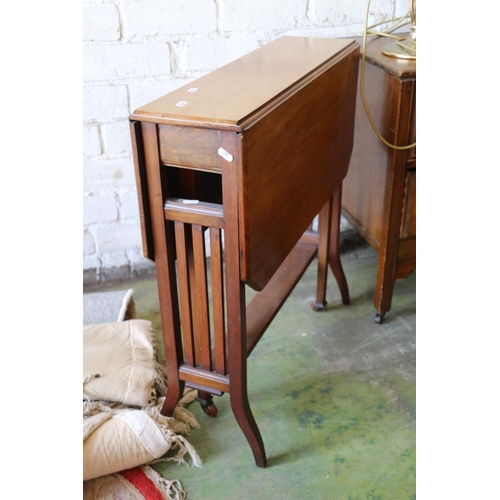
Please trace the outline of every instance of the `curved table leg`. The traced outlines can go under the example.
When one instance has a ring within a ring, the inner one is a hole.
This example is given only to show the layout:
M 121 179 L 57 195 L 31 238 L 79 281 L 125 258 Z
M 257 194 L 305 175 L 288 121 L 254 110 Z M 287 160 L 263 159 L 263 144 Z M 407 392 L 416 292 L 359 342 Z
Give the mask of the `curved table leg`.
M 165 401 L 160 414 L 170 417 L 172 416 L 176 406 L 180 399 L 183 393 L 185 383 L 178 378 L 177 373 L 176 376 L 172 376 L 168 377 L 168 387 Z
M 257 466 L 263 468 L 265 467 L 267 460 L 263 440 L 255 420 L 251 411 L 246 391 L 246 387 L 239 387 L 237 391 L 233 383 L 231 387 L 230 400 L 232 409 L 235 417 L 250 446 Z
M 230 383 L 230 400 L 233 413 L 251 448 L 257 467 L 266 467 L 266 455 L 262 437 L 250 408 L 247 392 L 247 348 L 245 284 L 240 281 L 240 256 L 238 218 L 238 199 L 236 190 L 234 186 L 238 185 L 237 170 L 229 168 L 222 175 L 224 204 L 229 214 L 226 219 L 226 224 L 224 236 L 225 240 L 226 287 L 227 305 L 227 343 L 228 349 L 227 358 L 228 372 Z
M 227 278 L 228 295 L 234 298 L 228 302 L 228 368 L 230 383 L 230 402 L 234 415 L 250 446 L 257 466 L 262 468 L 266 466 L 266 455 L 263 440 L 249 405 L 247 390 L 247 362 L 246 339 L 246 305 L 244 284 L 237 279 Z
M 341 210 L 342 190 L 342 184 L 335 191 L 333 197 L 333 204 L 329 251 L 329 264 L 339 287 L 342 299 L 342 303 L 346 305 L 350 304 L 350 299 L 348 285 L 339 256 L 339 245 L 340 223 Z
M 228 367 L 230 382 L 230 402 L 234 415 L 250 446 L 257 466 L 262 468 L 266 466 L 266 455 L 262 437 L 250 408 L 247 391 L 247 362 L 246 339 L 246 305 L 244 284 L 229 277 L 227 280 L 228 296 L 232 296 L 233 300 L 228 302 Z

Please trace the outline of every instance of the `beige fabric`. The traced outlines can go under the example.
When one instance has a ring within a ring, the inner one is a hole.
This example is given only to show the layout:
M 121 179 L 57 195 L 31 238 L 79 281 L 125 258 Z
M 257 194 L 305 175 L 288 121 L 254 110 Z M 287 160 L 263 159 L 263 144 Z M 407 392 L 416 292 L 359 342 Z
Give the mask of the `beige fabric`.
M 186 454 L 191 457 L 194 466 L 201 467 L 202 462 L 195 449 L 181 434 L 189 434 L 191 427 L 200 428 L 194 416 L 183 406 L 196 398 L 196 391 L 189 390 L 179 402 L 171 418 L 160 414 L 165 398 L 158 398 L 156 405 L 138 409 L 132 408 L 116 403 L 108 405 L 104 402 L 83 402 L 83 475 L 85 480 L 101 476 L 148 463 L 157 459 L 174 461 L 184 464 Z M 178 450 L 174 456 L 162 457 L 171 449 Z
M 114 473 L 156 460 L 172 460 L 185 463 L 186 453 L 191 457 L 195 466 L 201 466 L 201 460 L 192 446 L 181 434 L 189 434 L 190 428 L 200 426 L 195 418 L 184 406 L 196 398 L 196 391 L 187 390 L 175 409 L 172 418 L 161 414 L 167 389 L 165 370 L 158 362 L 156 354 L 156 334 L 152 323 L 146 320 L 134 319 L 122 322 L 88 325 L 83 327 L 83 470 L 84 481 Z M 176 450 L 174 456 L 162 457 L 172 448 Z
M 155 403 L 156 396 L 155 383 L 161 385 L 162 373 L 156 357 L 156 336 L 154 328 L 150 321 L 139 319 L 135 319 L 126 321 L 88 325 L 83 326 L 83 397 L 92 400 L 101 400 L 111 402 L 118 402 L 129 405 L 143 407 Z M 166 388 L 163 381 L 163 391 L 164 395 Z
M 147 463 L 162 456 L 170 449 L 171 443 L 167 441 L 153 420 L 144 412 L 140 410 L 131 410 L 120 414 L 114 415 L 101 425 L 83 441 L 83 480 L 89 479 L 127 469 Z

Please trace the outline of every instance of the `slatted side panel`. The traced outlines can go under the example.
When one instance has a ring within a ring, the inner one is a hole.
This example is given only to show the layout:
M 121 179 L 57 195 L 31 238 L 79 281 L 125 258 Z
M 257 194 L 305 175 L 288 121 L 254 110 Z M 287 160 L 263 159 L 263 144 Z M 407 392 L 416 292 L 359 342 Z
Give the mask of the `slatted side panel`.
M 192 224 L 194 267 L 196 286 L 194 296 L 196 304 L 197 318 L 197 349 L 195 353 L 195 363 L 201 366 L 204 370 L 211 371 L 211 356 L 210 327 L 209 304 L 207 273 L 205 244 L 203 226 Z
M 226 357 L 225 324 L 224 292 L 223 257 L 221 230 L 212 226 L 210 229 L 210 257 L 211 269 L 212 291 L 213 317 L 214 332 L 213 365 L 216 372 L 222 375 L 226 375 Z
M 180 313 L 185 365 L 222 375 L 227 375 L 225 303 L 223 251 L 223 230 L 219 227 L 205 227 L 199 224 L 175 221 L 175 232 Z M 210 257 L 208 260 L 205 236 L 207 230 L 209 235 Z
M 191 225 L 180 222 L 175 222 L 175 231 L 177 262 L 177 267 L 181 321 L 185 363 L 193 367 L 195 366 L 194 345 L 193 314 L 191 296 L 192 270 L 189 261 L 189 257 L 192 253 L 192 246 Z

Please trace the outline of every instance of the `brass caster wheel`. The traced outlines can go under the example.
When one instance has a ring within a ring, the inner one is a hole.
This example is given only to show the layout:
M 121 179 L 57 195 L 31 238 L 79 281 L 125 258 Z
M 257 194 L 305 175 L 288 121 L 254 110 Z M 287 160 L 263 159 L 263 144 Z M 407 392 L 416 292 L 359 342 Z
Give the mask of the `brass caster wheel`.
M 374 318 L 374 322 L 377 324 L 382 324 L 384 316 L 384 313 L 376 313 Z

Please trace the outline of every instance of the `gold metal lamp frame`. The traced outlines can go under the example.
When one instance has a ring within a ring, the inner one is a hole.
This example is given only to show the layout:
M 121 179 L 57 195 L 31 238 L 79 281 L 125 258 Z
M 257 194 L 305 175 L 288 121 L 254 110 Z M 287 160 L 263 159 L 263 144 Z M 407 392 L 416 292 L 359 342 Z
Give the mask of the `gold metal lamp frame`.
M 383 47 L 382 53 L 387 56 L 403 59 L 416 59 L 416 0 L 410 0 L 410 12 L 411 20 L 410 35 L 405 39 L 400 40 L 388 44 Z

